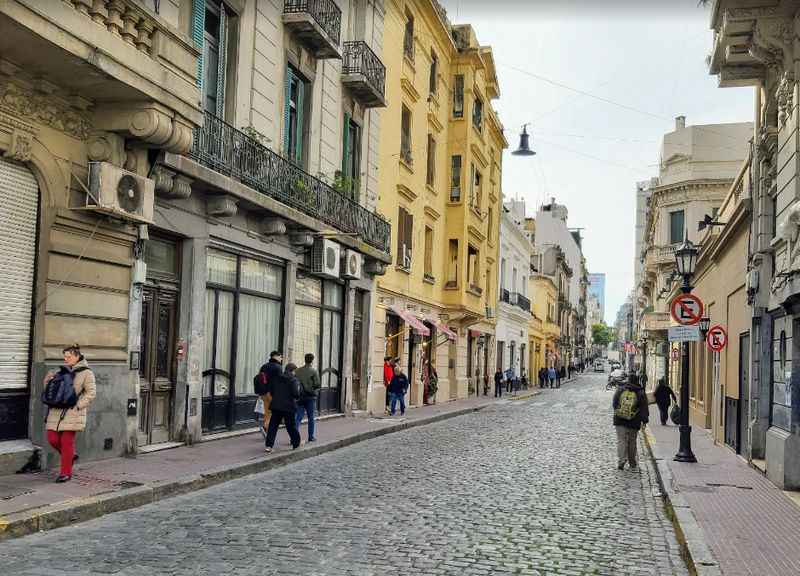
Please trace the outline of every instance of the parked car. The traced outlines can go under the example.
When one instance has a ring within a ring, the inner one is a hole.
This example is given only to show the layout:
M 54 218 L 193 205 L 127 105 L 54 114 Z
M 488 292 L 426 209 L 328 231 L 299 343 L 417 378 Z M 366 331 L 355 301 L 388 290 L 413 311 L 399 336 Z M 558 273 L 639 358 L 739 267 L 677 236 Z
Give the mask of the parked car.
M 605 366 L 602 360 L 596 360 L 594 364 L 594 371 L 597 372 L 604 372 L 605 370 Z

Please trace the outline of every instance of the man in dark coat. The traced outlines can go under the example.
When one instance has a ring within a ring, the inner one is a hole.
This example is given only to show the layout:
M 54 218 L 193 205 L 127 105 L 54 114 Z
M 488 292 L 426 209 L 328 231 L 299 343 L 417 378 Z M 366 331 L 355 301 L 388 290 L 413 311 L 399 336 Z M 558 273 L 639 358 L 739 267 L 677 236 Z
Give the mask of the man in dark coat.
M 503 374 L 500 368 L 497 369 L 494 375 L 495 389 L 495 397 L 502 397 Z
M 297 401 L 301 395 L 301 386 L 294 373 L 297 367 L 294 363 L 289 363 L 284 373 L 279 376 L 271 377 L 268 382 L 268 386 L 271 396 L 271 415 L 268 426 L 265 451 L 268 453 L 272 452 L 279 424 L 284 423 L 291 440 L 293 449 L 299 448 L 301 442 L 296 423 Z
M 660 378 L 654 392 L 655 401 L 659 409 L 661 424 L 665 426 L 668 425 L 669 408 L 672 400 L 677 403 L 677 399 L 674 392 L 670 387 L 666 385 L 666 381 L 664 378 Z
M 389 391 L 391 395 L 390 410 L 391 415 L 394 416 L 396 412 L 396 403 L 399 401 L 401 413 L 403 416 L 405 412 L 405 402 L 404 397 L 409 387 L 409 382 L 407 377 L 403 372 L 400 366 L 395 366 L 395 373 L 389 385 Z
M 637 374 L 631 374 L 627 382 L 619 386 L 613 397 L 612 405 L 614 409 L 613 423 L 616 429 L 617 439 L 618 469 L 623 470 L 626 460 L 629 464 L 632 471 L 638 469 L 638 457 L 637 438 L 639 431 L 649 420 L 649 410 L 647 398 L 643 388 L 639 384 L 639 380 Z
M 264 380 L 268 383 L 271 378 L 280 377 L 283 372 L 282 359 L 282 353 L 278 351 L 272 351 L 267 363 L 262 365 L 259 372 L 264 374 Z M 270 418 L 270 412 L 271 396 L 269 392 L 260 396 L 263 403 L 264 411 L 261 431 L 266 439 L 266 431 Z

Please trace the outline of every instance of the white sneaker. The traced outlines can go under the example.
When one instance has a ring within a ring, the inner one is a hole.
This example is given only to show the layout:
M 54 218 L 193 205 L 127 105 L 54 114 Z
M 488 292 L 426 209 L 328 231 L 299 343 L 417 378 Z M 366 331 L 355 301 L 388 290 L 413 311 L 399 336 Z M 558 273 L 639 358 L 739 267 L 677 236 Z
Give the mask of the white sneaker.
M 273 448 L 269 447 L 265 447 L 265 452 L 267 453 L 271 453 L 273 450 Z

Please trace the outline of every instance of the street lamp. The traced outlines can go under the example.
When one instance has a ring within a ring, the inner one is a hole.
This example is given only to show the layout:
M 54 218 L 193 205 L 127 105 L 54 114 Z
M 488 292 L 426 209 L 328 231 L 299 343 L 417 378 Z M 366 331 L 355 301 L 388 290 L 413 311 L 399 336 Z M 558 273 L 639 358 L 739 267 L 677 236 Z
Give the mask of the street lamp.
M 535 151 L 531 150 L 529 142 L 530 135 L 527 132 L 527 123 L 522 125 L 522 132 L 520 135 L 520 143 L 518 149 L 512 152 L 512 155 L 519 156 L 533 156 L 537 153 Z
M 699 329 L 704 339 L 710 328 L 710 317 L 702 317 L 699 322 Z
M 642 373 L 645 380 L 646 385 L 647 373 L 647 353 L 648 335 L 647 331 L 643 331 L 642 340 Z
M 689 342 L 685 340 L 682 344 L 681 384 L 680 397 L 679 452 L 674 456 L 674 461 L 695 463 L 697 460 L 691 449 L 691 427 L 689 423 Z M 683 243 L 675 252 L 676 267 L 678 274 L 683 277 L 682 293 L 689 294 L 692 290 L 691 280 L 695 270 L 698 250 L 688 238 L 688 233 Z

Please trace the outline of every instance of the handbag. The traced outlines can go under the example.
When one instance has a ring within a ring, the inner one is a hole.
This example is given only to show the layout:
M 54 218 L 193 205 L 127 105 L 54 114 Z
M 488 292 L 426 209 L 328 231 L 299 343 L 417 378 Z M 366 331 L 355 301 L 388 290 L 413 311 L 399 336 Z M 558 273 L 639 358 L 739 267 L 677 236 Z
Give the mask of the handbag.
M 670 420 L 676 425 L 680 425 L 681 410 L 678 404 L 673 405 L 670 411 Z
M 256 402 L 254 409 L 255 413 L 263 415 L 265 412 L 263 398 L 259 397 Z

